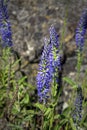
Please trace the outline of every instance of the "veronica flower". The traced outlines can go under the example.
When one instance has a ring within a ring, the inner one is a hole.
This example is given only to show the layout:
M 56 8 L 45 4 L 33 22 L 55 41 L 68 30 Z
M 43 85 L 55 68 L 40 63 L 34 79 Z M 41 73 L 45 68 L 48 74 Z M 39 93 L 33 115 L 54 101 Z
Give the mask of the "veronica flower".
M 52 25 L 50 28 L 50 42 L 47 44 L 45 44 L 41 58 L 41 60 L 39 66 L 39 71 L 37 77 L 37 82 L 38 94 L 40 98 L 42 101 L 46 99 L 47 98 L 48 98 L 50 90 L 50 85 L 51 87 L 52 83 L 54 80 L 55 79 L 56 84 L 59 84 L 58 71 L 62 70 L 61 69 L 61 61 L 60 63 L 61 58 L 59 50 L 59 37 L 56 32 L 55 28 Z
M 75 100 L 74 109 L 72 117 L 73 117 L 73 120 L 76 125 L 81 121 L 82 117 L 82 90 L 81 86 L 78 86 L 77 91 L 76 99 Z
M 0 0 L 0 28 L 1 42 L 2 46 L 7 47 L 9 46 L 10 48 L 13 44 L 12 43 L 12 35 L 11 26 L 8 15 L 7 4 L 8 1 L 5 2 L 4 0 Z
M 50 44 L 47 44 L 46 41 L 47 43 L 47 39 L 45 39 L 45 42 L 44 48 L 42 53 L 41 60 L 39 64 L 39 71 L 37 75 L 37 83 L 38 95 L 40 98 L 40 100 L 44 101 L 42 100 L 46 101 L 45 100 L 48 96 L 47 95 L 49 91 L 51 79 L 50 77 L 49 66 L 49 58 L 48 60 L 49 56 L 50 48 Z
M 81 52 L 83 50 L 84 42 L 84 36 L 86 32 L 87 26 L 87 9 L 85 9 L 82 15 L 78 24 L 78 26 L 76 30 L 76 33 L 75 38 L 77 47 Z
M 58 73 L 61 69 L 61 57 L 59 47 L 59 37 L 54 27 L 55 26 L 51 26 L 49 30 L 50 30 L 50 35 L 51 49 L 49 56 L 50 67 L 49 65 L 50 69 L 50 76 L 51 74 L 53 79 L 54 78 L 55 79 L 57 84 L 59 83 L 58 75 L 59 77 Z

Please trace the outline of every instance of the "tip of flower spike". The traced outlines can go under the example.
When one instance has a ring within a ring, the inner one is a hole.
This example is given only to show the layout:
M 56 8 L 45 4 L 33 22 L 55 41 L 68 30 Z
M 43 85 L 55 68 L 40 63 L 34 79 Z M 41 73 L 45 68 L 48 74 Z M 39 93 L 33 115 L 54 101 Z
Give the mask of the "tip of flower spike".
M 50 39 L 49 39 L 45 37 L 44 38 L 44 44 L 47 45 L 50 43 Z
M 76 30 L 75 41 L 76 41 L 76 45 L 78 50 L 82 51 L 84 46 L 84 37 L 86 32 L 87 26 L 87 9 L 84 9 L 84 10 L 78 24 L 78 26 Z
M 54 25 L 51 25 L 49 29 L 50 36 L 51 35 L 59 36 L 58 35 L 56 31 Z
M 52 24 L 51 27 L 49 29 L 50 36 L 50 40 L 51 44 L 57 46 L 55 47 L 59 47 L 59 39 L 58 41 L 59 37 L 59 36 L 56 31 L 54 26 Z

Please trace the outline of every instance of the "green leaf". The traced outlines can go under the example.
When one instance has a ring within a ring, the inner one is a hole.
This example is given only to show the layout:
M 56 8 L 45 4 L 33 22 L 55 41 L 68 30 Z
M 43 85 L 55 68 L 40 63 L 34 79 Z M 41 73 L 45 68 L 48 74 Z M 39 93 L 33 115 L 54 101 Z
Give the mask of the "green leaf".
M 20 103 L 23 104 L 28 104 L 30 100 L 29 98 L 29 94 L 26 93 L 23 99 Z
M 58 114 L 54 116 L 54 118 L 55 120 L 60 118 L 60 115 Z
M 55 130 L 61 130 L 62 126 L 67 123 L 67 120 L 66 119 L 62 119 L 55 128 Z
M 23 120 L 24 121 L 31 121 L 31 119 L 32 119 L 34 115 L 30 115 L 26 116 Z
M 12 111 L 13 114 L 18 114 L 20 111 L 20 107 L 19 102 L 18 102 L 14 103 L 14 105 Z
M 51 108 L 47 108 L 47 109 L 44 115 L 48 117 L 49 117 L 50 113 L 52 113 L 52 109 Z
M 72 88 L 77 88 L 77 86 L 75 82 L 71 79 L 67 77 L 64 77 L 63 80 L 72 86 L 74 87 Z
M 36 114 L 35 110 L 27 110 L 25 111 L 29 114 L 33 114 L 32 115 Z
M 48 120 L 45 120 L 43 124 L 43 129 L 45 130 L 49 130 L 49 124 Z
M 20 78 L 18 82 L 18 83 L 20 86 L 23 82 L 24 84 L 24 82 L 27 77 L 28 76 L 23 76 L 25 77 Z
M 47 111 L 46 110 L 46 109 L 45 105 L 39 103 L 35 103 L 34 106 L 38 108 L 43 112 Z
M 67 119 L 68 117 L 70 113 L 69 114 L 70 110 L 70 107 L 68 107 L 64 109 L 62 113 L 62 115 L 66 117 Z
M 23 128 L 19 125 L 9 123 L 8 126 L 12 128 L 12 130 L 23 130 Z
M 86 129 L 87 127 L 87 123 L 86 121 L 83 125 L 85 126 Z
M 54 126 L 54 130 L 60 130 L 60 129 L 59 125 L 55 125 L 57 126 Z
M 22 60 L 20 59 L 16 60 L 12 65 L 12 67 L 14 67 L 18 64 L 20 64 L 18 63 Z
M 70 121 L 70 123 L 72 130 L 76 130 L 76 128 L 72 119 L 71 117 L 69 121 Z

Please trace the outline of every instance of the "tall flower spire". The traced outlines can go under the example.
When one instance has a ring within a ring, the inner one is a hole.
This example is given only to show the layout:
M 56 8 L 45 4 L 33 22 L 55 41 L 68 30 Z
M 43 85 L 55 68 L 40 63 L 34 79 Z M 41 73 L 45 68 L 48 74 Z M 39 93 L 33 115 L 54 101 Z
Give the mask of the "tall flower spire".
M 47 40 L 45 40 L 46 43 L 45 44 L 41 58 L 41 60 L 39 66 L 39 71 L 37 75 L 37 84 L 38 94 L 40 98 L 42 101 L 46 99 L 49 95 L 50 90 L 50 86 L 51 86 L 54 80 L 54 78 L 56 82 L 54 83 L 59 84 L 59 80 L 58 77 L 59 79 L 58 71 L 61 70 L 61 63 L 60 61 L 61 59 L 59 51 L 59 36 L 58 36 L 56 31 L 54 27 L 52 25 L 49 30 L 50 34 L 50 41 L 47 45 Z
M 37 82 L 38 96 L 39 96 L 41 101 L 43 101 L 44 99 L 44 102 L 47 97 L 49 97 L 47 95 L 49 91 L 50 84 L 51 78 L 50 79 L 49 65 L 49 58 L 48 60 L 49 56 L 50 48 L 50 44 L 47 44 L 47 39 L 45 39 L 45 43 L 41 58 L 41 60 L 39 64 L 39 71 L 37 75 Z
M 7 7 L 8 3 L 8 0 L 4 1 L 5 0 L 0 0 L 0 29 L 1 41 L 1 45 L 4 47 L 11 47 L 13 45 L 12 42 L 12 36 L 11 25 L 9 19 Z
M 75 37 L 77 47 L 81 52 L 83 50 L 84 42 L 84 37 L 86 32 L 87 26 L 87 9 L 85 9 L 82 14 L 82 15 L 78 24 L 78 26 L 76 30 L 76 34 Z
M 81 121 L 82 117 L 82 89 L 80 85 L 78 85 L 77 89 L 77 93 L 74 105 L 74 109 L 72 117 L 73 117 L 73 120 L 76 126 L 77 125 L 78 127 L 78 123 Z
M 50 32 L 50 36 L 51 46 L 51 50 L 49 56 L 50 68 L 50 72 L 52 76 L 56 81 L 57 84 L 59 84 L 59 80 L 58 75 L 59 77 L 58 72 L 59 71 L 61 70 L 61 57 L 59 47 L 59 37 L 53 25 L 52 25 L 49 30 Z

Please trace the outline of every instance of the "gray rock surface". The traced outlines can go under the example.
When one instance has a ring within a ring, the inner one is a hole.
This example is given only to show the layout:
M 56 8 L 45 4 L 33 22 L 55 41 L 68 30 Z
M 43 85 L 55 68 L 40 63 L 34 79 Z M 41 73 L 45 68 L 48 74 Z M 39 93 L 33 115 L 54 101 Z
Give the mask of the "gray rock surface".
M 65 37 L 66 37 L 70 34 L 74 33 L 75 29 L 82 11 L 86 6 L 87 5 L 86 0 L 80 0 L 78 3 L 78 0 L 57 0 L 59 1 L 53 0 L 48 0 L 50 1 L 43 0 L 45 1 L 39 0 L 34 0 L 36 1 L 28 0 L 17 0 L 15 1 L 11 0 L 9 7 L 9 12 L 12 25 L 13 35 L 13 40 L 15 48 L 23 57 L 28 57 L 29 59 L 29 61 L 34 60 L 36 59 L 36 55 L 38 55 L 43 45 L 44 44 L 43 39 L 46 35 L 47 38 L 49 35 L 49 28 L 51 24 L 55 25 L 57 31 L 60 35 L 60 37 L 62 32 L 64 21 L 66 20 L 67 24 L 66 22 Z

